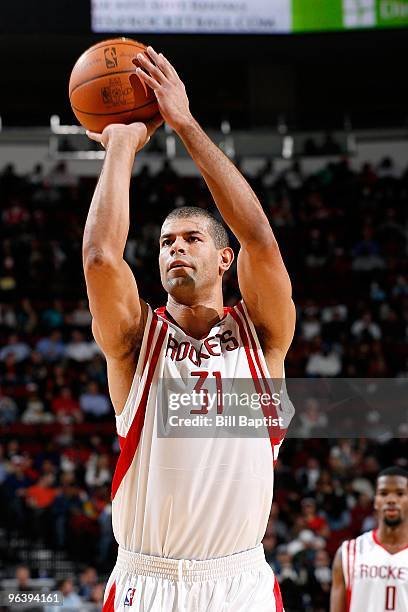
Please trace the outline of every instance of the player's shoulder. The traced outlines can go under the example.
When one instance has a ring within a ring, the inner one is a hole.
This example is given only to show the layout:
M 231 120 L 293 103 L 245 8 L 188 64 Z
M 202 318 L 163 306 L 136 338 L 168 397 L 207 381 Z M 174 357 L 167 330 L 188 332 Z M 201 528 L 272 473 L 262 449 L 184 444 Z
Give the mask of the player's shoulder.
M 367 551 L 367 549 L 372 549 L 375 545 L 375 539 L 373 535 L 373 531 L 371 530 L 354 537 L 343 541 L 338 550 L 341 555 L 348 556 L 353 556 L 357 554 L 361 554 Z

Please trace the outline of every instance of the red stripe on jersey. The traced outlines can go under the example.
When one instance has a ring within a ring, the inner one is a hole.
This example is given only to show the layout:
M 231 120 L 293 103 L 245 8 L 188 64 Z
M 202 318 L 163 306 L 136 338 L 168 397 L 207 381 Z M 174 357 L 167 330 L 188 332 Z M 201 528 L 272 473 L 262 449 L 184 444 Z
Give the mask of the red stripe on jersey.
M 349 606 L 351 606 L 351 602 L 352 590 L 354 581 L 355 571 L 356 551 L 356 540 L 355 538 L 352 542 L 353 546 L 353 553 L 352 566 L 350 574 L 350 597 Z
M 269 386 L 267 382 L 267 377 L 266 377 L 260 361 L 257 344 L 252 332 L 249 322 L 244 309 L 241 301 L 237 306 L 237 308 L 242 315 L 246 324 L 246 326 L 251 343 L 252 348 L 254 352 L 255 359 L 259 369 L 260 374 L 263 379 L 267 393 L 271 393 L 270 392 Z
M 238 325 L 241 337 L 247 358 L 249 367 L 256 391 L 260 395 L 264 394 L 252 356 L 247 333 L 246 332 L 245 327 L 236 311 L 233 308 L 230 313 Z M 275 466 L 275 455 L 274 446 L 280 441 L 273 436 L 273 428 L 268 425 L 267 429 L 269 434 L 272 452 L 272 457 Z M 270 416 L 265 413 L 265 407 L 262 405 L 264 416 Z
M 268 383 L 268 379 L 266 376 L 259 357 L 258 346 L 252 332 L 252 330 L 243 306 L 243 302 L 240 302 L 237 307 L 240 312 L 244 318 L 248 332 L 255 358 L 257 364 L 263 380 L 267 394 L 273 396 Z M 278 440 L 278 443 L 284 439 L 287 430 L 282 429 Z M 271 410 L 273 410 L 272 418 L 277 418 L 277 414 L 276 407 L 271 403 Z
M 102 612 L 114 612 L 114 606 L 116 591 L 116 584 L 114 581 L 109 591 L 108 597 L 103 605 Z
M 284 612 L 283 604 L 279 584 L 275 576 L 274 589 L 274 594 L 275 602 L 276 612 Z
M 246 332 L 243 324 L 236 311 L 231 309 L 231 314 L 234 319 L 238 325 L 241 337 L 246 354 L 250 371 L 252 376 L 257 393 L 263 394 L 263 390 L 260 384 L 258 374 L 254 363 L 252 357 L 250 349 L 248 336 Z
M 156 344 L 153 351 L 141 399 L 134 418 L 126 437 L 125 443 L 119 457 L 113 477 L 111 499 L 113 500 L 121 483 L 127 472 L 134 458 L 140 439 L 142 429 L 144 424 L 147 401 L 151 383 L 159 357 L 160 353 L 168 328 L 168 324 L 163 321 Z
M 149 354 L 150 354 L 150 349 L 152 345 L 152 342 L 155 330 L 158 322 L 158 317 L 154 314 L 151 322 L 149 331 L 146 345 L 145 356 L 142 370 L 141 375 L 142 376 L 145 369 Z
M 350 610 L 351 596 L 351 591 L 350 570 L 350 553 L 351 541 L 347 541 L 347 579 L 346 590 L 347 608 L 347 612 Z
M 146 345 L 145 356 L 143 365 L 141 375 L 142 376 L 146 366 L 147 360 L 149 355 L 152 342 L 153 335 L 157 325 L 158 319 L 156 315 L 153 315 L 153 319 L 151 321 Z M 126 435 L 124 438 L 118 434 L 118 438 L 119 442 L 120 450 L 122 450 L 126 440 Z
M 272 396 L 272 393 L 270 388 L 261 363 L 258 351 L 258 346 L 253 334 L 247 317 L 244 310 L 242 302 L 240 302 L 236 307 L 244 318 L 246 330 L 247 330 L 255 360 L 258 366 L 267 395 Z M 286 430 L 271 426 L 268 429 L 272 446 L 274 463 L 276 463 L 275 456 L 275 446 L 280 444 L 284 438 L 287 430 Z M 263 402 L 262 404 L 263 413 L 265 417 L 271 417 L 276 420 L 278 416 L 277 413 L 276 408 L 272 402 L 270 402 L 269 406 L 264 406 Z

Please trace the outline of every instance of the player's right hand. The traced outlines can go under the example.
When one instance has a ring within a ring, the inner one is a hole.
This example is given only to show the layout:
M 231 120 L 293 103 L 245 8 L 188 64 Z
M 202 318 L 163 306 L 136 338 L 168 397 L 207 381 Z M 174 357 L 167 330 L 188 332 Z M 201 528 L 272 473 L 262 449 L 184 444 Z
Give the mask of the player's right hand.
M 102 133 L 94 132 L 87 130 L 86 134 L 90 139 L 100 143 L 107 151 L 112 142 L 128 143 L 134 148 L 135 153 L 142 149 L 149 141 L 151 137 L 163 123 L 163 117 L 159 113 L 146 123 L 138 122 L 127 125 L 123 124 L 110 124 L 104 128 Z

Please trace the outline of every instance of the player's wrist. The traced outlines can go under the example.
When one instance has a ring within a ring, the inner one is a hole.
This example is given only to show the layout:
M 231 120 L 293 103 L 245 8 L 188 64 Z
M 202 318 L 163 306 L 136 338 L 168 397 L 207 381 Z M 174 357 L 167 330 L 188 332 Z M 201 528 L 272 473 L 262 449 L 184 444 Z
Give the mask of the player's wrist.
M 196 123 L 194 117 L 190 113 L 184 116 L 183 116 L 176 122 L 172 126 L 175 132 L 182 138 L 184 134 L 188 133 L 194 125 Z
M 131 134 L 114 134 L 110 136 L 110 137 L 106 147 L 106 151 L 110 151 L 114 150 L 115 154 L 134 155 L 136 154 L 140 147 L 140 138 L 137 137 Z

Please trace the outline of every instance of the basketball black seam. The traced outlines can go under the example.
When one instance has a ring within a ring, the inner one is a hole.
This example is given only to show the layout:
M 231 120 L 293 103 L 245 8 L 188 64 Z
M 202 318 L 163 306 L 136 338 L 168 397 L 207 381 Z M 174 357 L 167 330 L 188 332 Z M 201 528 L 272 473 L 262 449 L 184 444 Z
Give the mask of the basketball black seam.
M 102 41 L 99 43 L 97 43 L 91 47 L 86 51 L 83 53 L 92 53 L 102 47 L 111 47 L 119 45 L 124 45 L 128 46 L 137 47 L 146 51 L 146 46 L 143 45 L 143 43 L 139 43 L 136 41 L 130 42 L 122 41 L 120 38 L 119 41 L 113 44 L 105 44 L 109 41 Z
M 140 106 L 125 110 L 121 111 L 104 113 L 94 113 L 80 110 L 72 105 L 73 110 L 86 115 L 99 116 L 107 116 L 118 115 L 131 112 L 137 110 L 144 108 L 149 105 L 157 102 L 157 100 L 155 99 Z
M 75 87 L 71 92 L 69 96 L 70 101 L 73 94 L 76 90 L 82 86 L 87 84 L 100 78 L 113 76 L 114 75 L 129 73 L 130 74 L 136 74 L 136 71 L 132 71 L 130 68 L 126 70 L 117 71 L 109 73 L 104 73 L 95 77 L 93 77 L 75 86 Z

